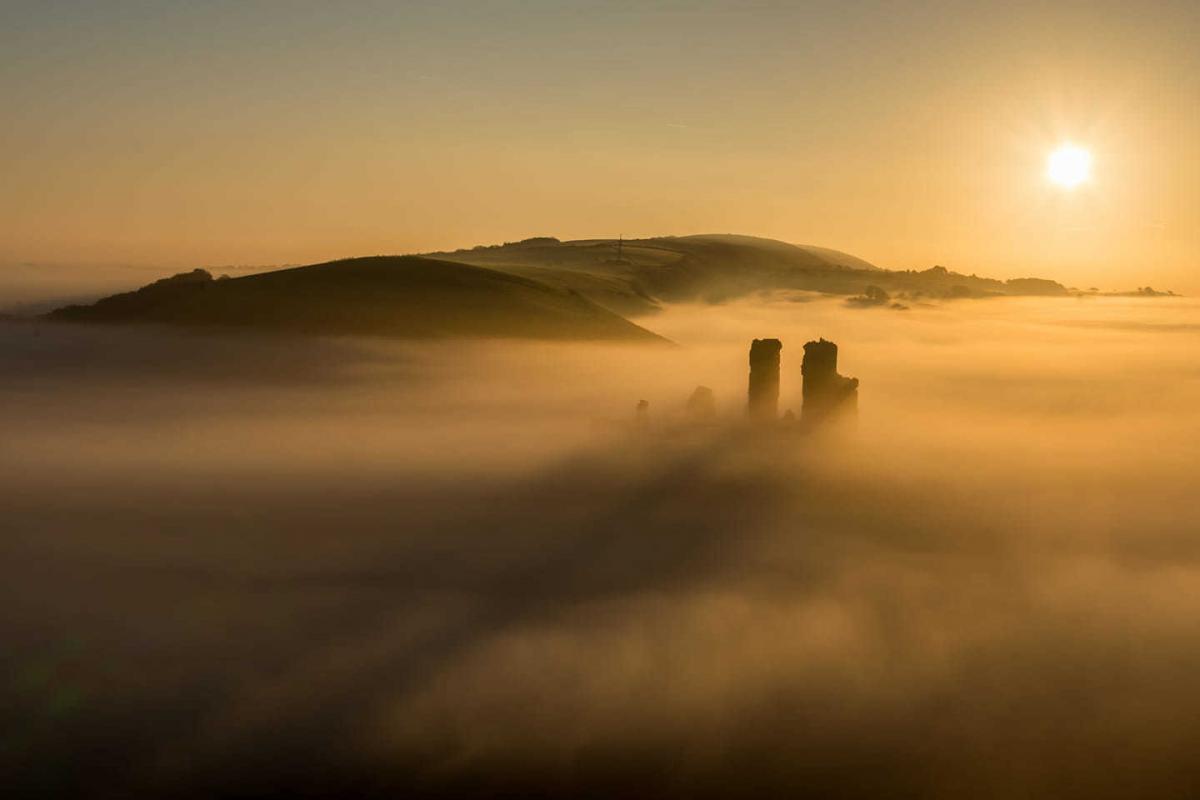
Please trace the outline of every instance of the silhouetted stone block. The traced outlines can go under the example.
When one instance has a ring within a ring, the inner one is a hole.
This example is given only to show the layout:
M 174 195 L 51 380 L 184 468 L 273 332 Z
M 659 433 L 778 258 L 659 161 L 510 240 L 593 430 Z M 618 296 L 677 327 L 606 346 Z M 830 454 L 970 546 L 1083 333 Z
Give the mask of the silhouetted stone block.
M 715 401 L 712 389 L 706 386 L 697 386 L 687 401 L 686 411 L 689 421 L 696 423 L 710 423 L 715 419 L 716 415 Z
M 803 384 L 803 402 L 801 418 L 805 424 L 818 423 L 834 415 L 853 414 L 857 409 L 857 395 L 858 379 L 842 376 L 837 373 L 838 348 L 835 343 L 822 339 L 805 343 L 802 366 Z
M 749 356 L 750 373 L 748 391 L 748 414 L 755 421 L 776 421 L 778 410 L 780 353 L 783 344 L 777 339 L 755 339 L 752 343 Z

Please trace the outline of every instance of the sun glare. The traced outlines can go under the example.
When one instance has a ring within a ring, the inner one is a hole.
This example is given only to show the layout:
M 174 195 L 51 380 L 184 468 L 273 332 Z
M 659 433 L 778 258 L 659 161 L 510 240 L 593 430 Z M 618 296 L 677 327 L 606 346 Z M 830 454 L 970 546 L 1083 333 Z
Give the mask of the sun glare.
M 1086 149 L 1070 144 L 1064 144 L 1051 153 L 1047 160 L 1047 176 L 1052 183 L 1058 186 L 1069 190 L 1075 188 L 1089 179 L 1091 171 L 1092 159 L 1091 153 Z

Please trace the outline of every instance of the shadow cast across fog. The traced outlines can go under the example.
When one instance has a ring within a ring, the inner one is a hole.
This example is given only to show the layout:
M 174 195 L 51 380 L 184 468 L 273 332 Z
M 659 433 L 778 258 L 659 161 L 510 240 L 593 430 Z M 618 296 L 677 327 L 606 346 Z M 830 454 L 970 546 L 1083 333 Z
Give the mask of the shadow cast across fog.
M 1199 663 L 1200 553 L 1194 497 L 1200 400 L 1188 333 L 1147 328 L 1083 331 L 1063 322 L 1105 315 L 1126 326 L 1147 318 L 1144 304 L 1015 303 L 870 316 L 821 301 L 804 304 L 748 304 L 666 311 L 655 322 L 685 347 L 670 353 L 605 348 L 451 343 L 417 349 L 374 342 L 244 343 L 115 331 L 92 338 L 5 341 L 0 363 L 23 365 L 0 382 L 0 411 L 10 423 L 0 447 L 5 536 L 0 543 L 6 720 L 2 758 L 8 785 L 48 794 L 395 796 L 399 794 L 741 796 L 785 793 L 869 797 L 1186 795 L 1197 784 L 1192 756 L 1200 712 L 1189 688 Z M 859 429 L 855 436 L 770 441 L 742 429 L 747 334 L 783 338 L 783 407 L 797 402 L 798 347 L 814 330 L 838 339 L 847 371 L 864 379 Z M 665 435 L 696 382 L 714 387 L 725 428 L 691 437 Z M 648 397 L 657 432 L 641 438 L 594 419 L 627 415 Z M 1183 303 L 1153 313 L 1158 321 L 1185 326 L 1195 310 Z

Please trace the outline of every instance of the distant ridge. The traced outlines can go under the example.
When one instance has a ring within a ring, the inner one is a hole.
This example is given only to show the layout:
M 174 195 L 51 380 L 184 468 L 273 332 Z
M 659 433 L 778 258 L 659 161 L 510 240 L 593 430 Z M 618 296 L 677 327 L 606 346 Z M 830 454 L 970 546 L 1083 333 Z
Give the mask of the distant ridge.
M 854 256 L 826 248 L 796 245 L 772 239 L 734 234 L 706 234 L 635 239 L 599 239 L 563 241 L 545 235 L 514 242 L 424 255 L 508 271 L 574 289 L 620 314 L 635 315 L 655 312 L 663 302 L 720 301 L 771 288 L 797 288 L 806 282 L 805 275 L 851 270 L 880 271 L 875 266 Z
M 918 271 L 885 270 L 849 254 L 831 249 L 734 234 L 708 234 L 628 240 L 601 239 L 565 241 L 545 236 L 445 253 L 354 258 L 215 280 L 206 270 L 195 270 L 86 305 L 66 306 L 50 313 L 49 319 L 96 322 L 148 322 L 177 325 L 234 327 L 324 335 L 369 335 L 408 338 L 478 337 L 661 342 L 666 340 L 625 318 L 649 315 L 674 302 L 721 302 L 760 293 L 790 290 L 848 296 L 851 307 L 907 308 L 902 302 L 1010 295 L 1062 296 L 1073 292 L 1051 280 L 1024 276 L 1006 281 L 956 273 L 940 266 Z
M 810 245 L 794 244 L 772 239 L 738 234 L 700 234 L 677 238 L 682 241 L 723 243 L 773 251 L 785 257 L 793 253 L 804 254 L 816 260 L 813 266 L 822 266 L 833 268 L 864 270 L 881 270 L 879 267 L 865 260 L 838 250 Z
M 898 294 L 908 299 L 946 299 L 1008 295 L 1064 295 L 1069 290 L 1052 280 L 1022 278 L 1006 281 L 956 273 L 938 265 L 922 271 L 888 271 L 857 257 L 834 249 L 735 234 L 705 234 L 634 239 L 599 239 L 563 241 L 548 236 L 429 255 L 523 275 L 574 290 L 619 313 L 632 316 L 656 312 L 664 302 L 719 302 L 766 291 L 797 290 L 837 295 Z

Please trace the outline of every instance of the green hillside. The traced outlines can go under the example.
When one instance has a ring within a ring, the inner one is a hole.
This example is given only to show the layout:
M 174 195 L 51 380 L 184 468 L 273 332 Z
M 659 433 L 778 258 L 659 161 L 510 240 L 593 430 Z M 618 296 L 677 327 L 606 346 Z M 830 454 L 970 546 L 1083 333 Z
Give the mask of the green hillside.
M 1029 277 L 1003 281 L 959 274 L 939 266 L 920 271 L 887 271 L 839 251 L 734 234 L 622 240 L 560 241 L 550 236 L 425 256 L 385 256 L 356 258 L 219 280 L 199 269 L 87 305 L 68 306 L 51 313 L 53 319 L 101 322 L 145 322 L 199 326 L 229 326 L 319 334 L 350 334 L 418 338 L 451 337 L 507 337 L 549 339 L 662 341 L 660 337 L 626 319 L 653 313 L 667 303 L 718 302 L 775 290 L 794 290 L 848 296 L 853 306 L 904 305 L 895 300 L 948 299 L 1005 295 L 1064 295 L 1069 291 L 1056 282 Z
M 506 337 L 548 339 L 662 341 L 660 337 L 599 306 L 568 287 L 552 285 L 515 274 L 458 263 L 411 256 L 358 258 L 217 280 L 201 269 L 163 280 L 132 292 L 114 295 L 90 305 L 65 307 L 50 314 L 53 319 L 95 322 L 140 322 L 200 326 L 230 326 L 301 333 L 374 335 L 413 338 L 460 337 Z
M 798 290 L 853 296 L 876 290 L 908 299 L 946 299 L 1003 295 L 1065 294 L 1067 289 L 1051 281 L 1024 278 L 1006 282 L 957 273 L 938 266 L 922 271 L 887 271 L 854 256 L 831 249 L 797 245 L 764 238 L 725 234 L 622 240 L 609 239 L 562 241 L 548 236 L 430 255 L 525 276 L 578 292 L 611 310 L 631 317 L 654 312 L 665 302 L 718 302 L 772 290 Z

